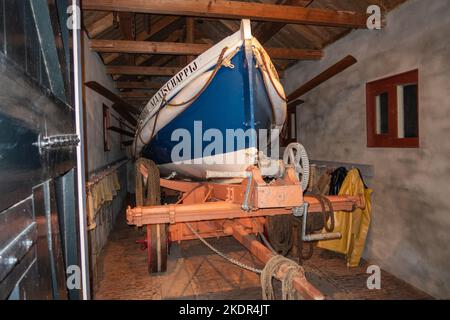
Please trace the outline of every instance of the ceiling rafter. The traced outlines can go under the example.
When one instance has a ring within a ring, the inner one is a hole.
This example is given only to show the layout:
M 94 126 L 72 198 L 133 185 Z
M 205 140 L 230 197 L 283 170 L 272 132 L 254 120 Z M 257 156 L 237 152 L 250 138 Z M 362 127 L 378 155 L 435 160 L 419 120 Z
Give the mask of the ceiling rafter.
M 123 99 L 133 106 L 137 104 L 142 105 L 152 90 L 156 90 L 171 76 L 188 62 L 225 37 L 239 30 L 241 18 L 250 18 L 252 22 L 252 34 L 264 45 L 280 75 L 287 68 L 301 59 L 320 59 L 323 48 L 357 28 L 366 28 L 366 7 L 372 4 L 380 5 L 383 14 L 407 0 L 279 0 L 240 0 L 232 1 L 210 0 L 174 0 L 170 1 L 150 0 L 84 0 L 82 4 L 85 27 L 94 46 L 93 50 L 98 51 L 108 68 L 108 72 L 115 81 Z M 123 16 L 131 16 L 135 16 L 135 35 L 130 37 L 129 30 L 123 30 Z
M 149 30 L 145 30 L 141 32 L 136 35 L 135 39 L 139 41 L 144 41 L 149 39 L 153 37 L 167 28 L 172 24 L 179 20 L 179 17 L 171 16 L 166 16 L 168 17 L 164 17 L 158 21 L 151 25 L 151 29 L 149 34 L 147 31 Z M 113 54 L 106 55 L 103 57 L 104 61 L 105 64 L 109 64 L 116 60 L 116 59 L 120 57 L 120 54 L 116 53 L 111 53 Z
M 258 21 L 268 21 L 289 23 L 358 28 L 366 28 L 366 24 L 367 14 L 348 11 L 340 11 L 323 9 L 309 8 L 262 3 L 231 1 L 187 0 L 171 0 L 170 2 L 155 0 L 85 0 L 82 4 L 82 9 L 90 10 L 120 11 L 142 13 L 165 14 L 233 19 L 239 19 L 246 18 Z
M 197 56 L 209 49 L 213 45 L 209 44 L 170 42 L 133 41 L 121 40 L 90 40 L 89 45 L 91 50 L 98 52 L 134 53 L 145 54 L 160 54 Z M 320 59 L 322 56 L 322 50 L 316 50 L 295 49 L 285 48 L 273 48 L 269 47 L 265 49 L 272 58 L 277 59 L 306 60 L 311 60 Z

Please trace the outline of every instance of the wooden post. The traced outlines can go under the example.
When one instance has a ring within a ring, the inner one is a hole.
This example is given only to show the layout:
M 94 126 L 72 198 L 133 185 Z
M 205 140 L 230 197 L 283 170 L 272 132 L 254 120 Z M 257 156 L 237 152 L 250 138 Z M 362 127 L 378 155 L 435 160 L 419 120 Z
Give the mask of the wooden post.
M 186 20 L 186 43 L 194 43 L 195 39 L 194 40 L 195 32 L 194 19 L 191 17 L 187 17 Z M 188 57 L 187 55 L 187 65 L 195 59 L 195 56 L 193 56 L 189 55 Z

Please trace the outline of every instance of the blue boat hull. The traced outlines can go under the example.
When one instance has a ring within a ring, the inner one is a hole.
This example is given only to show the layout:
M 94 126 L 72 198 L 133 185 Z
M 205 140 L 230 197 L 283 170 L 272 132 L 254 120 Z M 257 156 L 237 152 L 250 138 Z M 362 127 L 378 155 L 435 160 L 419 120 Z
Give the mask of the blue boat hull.
M 220 68 L 212 81 L 200 97 L 158 132 L 154 137 L 142 150 L 142 155 L 152 160 L 159 165 L 163 165 L 173 163 L 172 150 L 181 141 L 171 138 L 176 129 L 183 129 L 191 134 L 192 139 L 201 139 L 202 150 L 212 142 L 203 140 L 198 132 L 199 122 L 201 120 L 201 129 L 203 133 L 210 129 L 220 130 L 223 138 L 223 146 L 227 146 L 226 138 L 228 129 L 240 129 L 244 130 L 253 129 L 257 132 L 261 129 L 271 129 L 273 122 L 273 111 L 260 69 L 255 68 L 255 60 L 251 48 L 246 48 L 244 44 L 231 61 L 235 68 Z M 258 147 L 258 139 L 248 138 L 243 145 L 235 144 L 225 152 L 233 152 L 238 150 Z M 191 151 L 180 155 L 183 160 L 189 160 L 196 159 L 202 156 L 195 148 L 192 140 Z M 213 150 L 212 155 L 216 155 Z

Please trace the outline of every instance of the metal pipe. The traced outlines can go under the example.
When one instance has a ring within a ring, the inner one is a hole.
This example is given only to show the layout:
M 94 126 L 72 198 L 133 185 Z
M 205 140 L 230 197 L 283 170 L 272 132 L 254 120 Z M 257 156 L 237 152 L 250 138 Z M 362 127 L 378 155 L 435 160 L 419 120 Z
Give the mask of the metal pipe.
M 217 178 L 244 178 L 248 177 L 248 172 L 246 171 L 238 171 L 240 172 L 232 171 L 215 171 L 207 170 L 206 173 L 206 179 Z
M 308 211 L 309 204 L 306 201 L 304 205 L 302 220 L 303 218 L 302 227 L 302 240 L 307 242 L 314 241 L 325 240 L 338 239 L 342 237 L 341 233 L 328 233 L 312 234 L 306 235 L 306 230 Z
M 248 205 L 251 188 L 253 177 L 253 175 L 251 171 L 249 172 L 245 172 L 247 173 L 248 181 L 246 188 L 246 190 L 243 204 L 242 205 L 242 209 L 246 211 L 249 211 L 250 209 L 249 205 Z
M 84 143 L 79 143 L 76 148 L 77 164 L 77 184 L 79 232 L 81 266 L 82 300 L 90 300 L 89 263 L 87 233 L 87 227 L 85 178 L 84 147 Z M 82 91 L 81 51 L 80 32 L 80 26 L 78 22 L 81 21 L 79 0 L 72 0 L 72 13 L 73 23 L 72 27 L 73 37 L 73 52 L 74 74 L 74 92 L 75 114 L 76 133 L 79 137 L 80 141 L 84 141 L 83 136 L 83 114 Z

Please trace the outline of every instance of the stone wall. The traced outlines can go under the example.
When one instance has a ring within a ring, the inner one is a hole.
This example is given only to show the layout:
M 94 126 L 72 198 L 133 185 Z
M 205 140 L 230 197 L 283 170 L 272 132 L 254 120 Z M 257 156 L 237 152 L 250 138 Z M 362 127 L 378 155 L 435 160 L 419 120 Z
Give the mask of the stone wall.
M 358 60 L 356 64 L 303 96 L 305 103 L 298 107 L 298 140 L 305 145 L 312 159 L 358 163 L 372 165 L 375 171 L 370 185 L 374 189 L 373 202 L 373 220 L 364 254 L 365 258 L 411 284 L 438 298 L 450 298 L 450 194 L 450 99 L 450 4 L 448 0 L 410 0 L 388 14 L 386 27 L 379 31 L 363 30 L 354 31 L 342 39 L 327 47 L 322 60 L 298 63 L 286 71 L 284 84 L 288 94 L 300 85 L 350 53 Z M 365 83 L 407 71 L 419 69 L 419 117 L 420 147 L 413 149 L 385 148 L 368 148 L 366 138 Z

